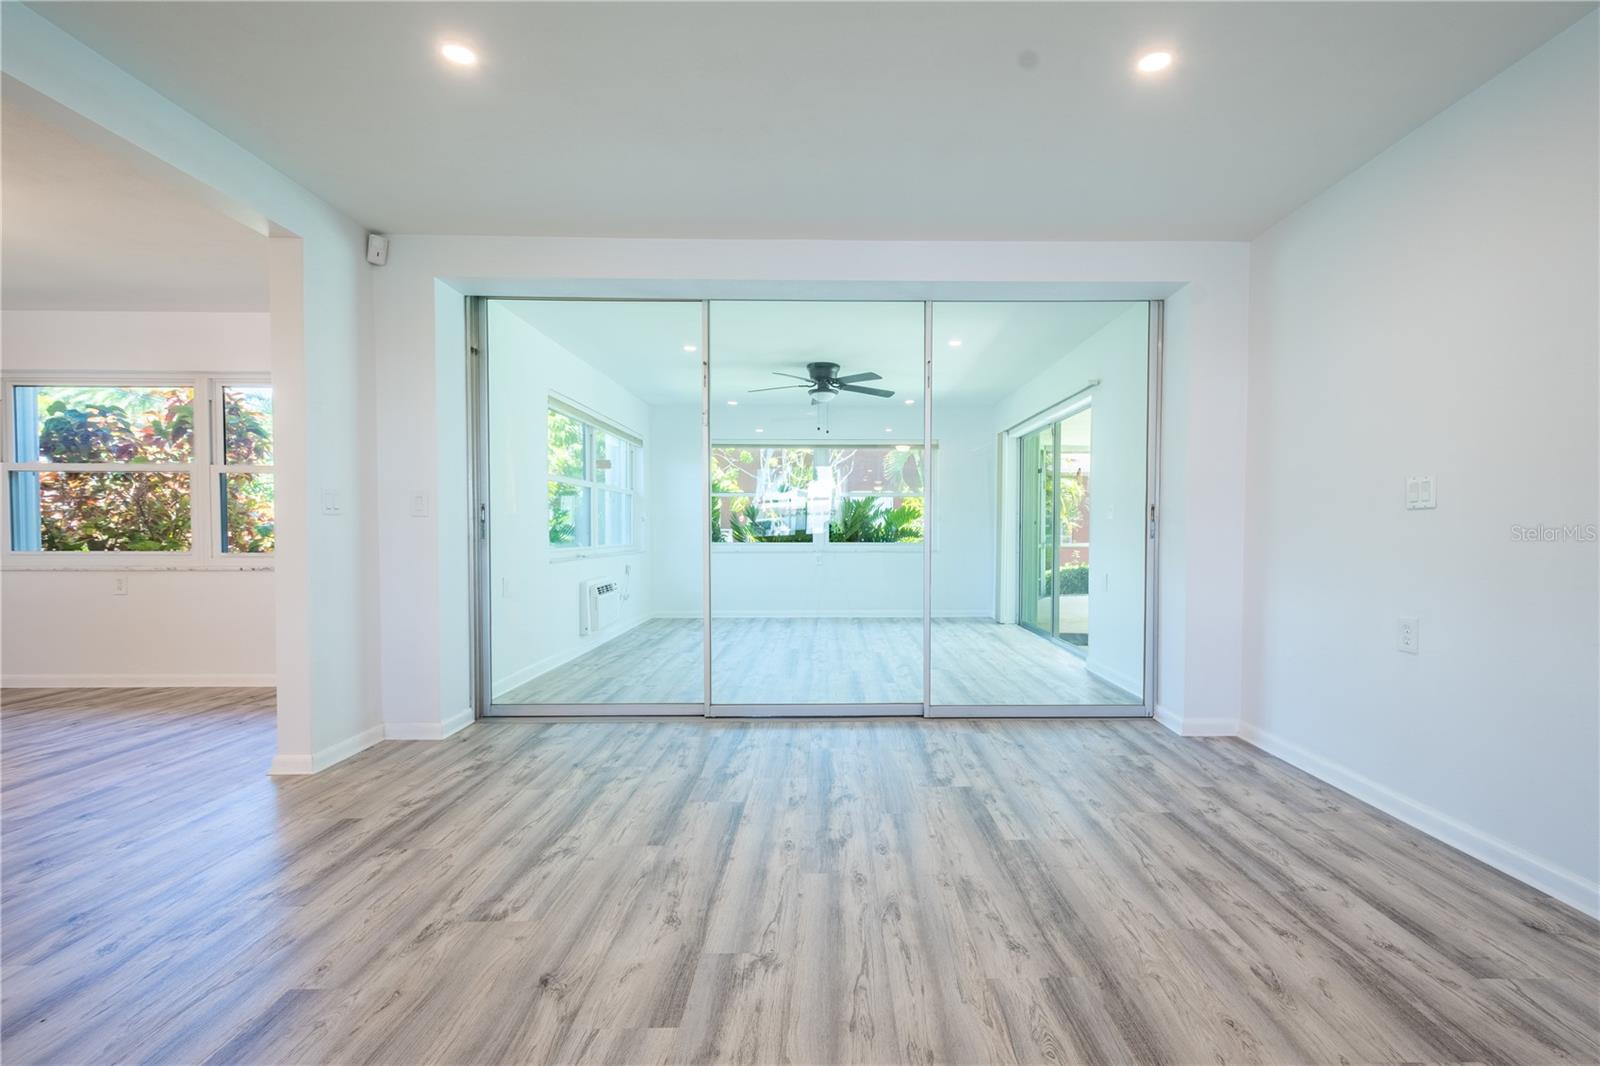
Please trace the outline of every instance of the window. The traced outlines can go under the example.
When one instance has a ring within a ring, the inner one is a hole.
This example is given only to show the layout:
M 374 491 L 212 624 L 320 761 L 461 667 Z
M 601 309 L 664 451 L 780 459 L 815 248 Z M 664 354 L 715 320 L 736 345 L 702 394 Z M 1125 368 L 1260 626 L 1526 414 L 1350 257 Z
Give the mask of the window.
M 270 386 L 217 383 L 213 409 L 222 412 L 218 427 L 221 437 L 212 450 L 222 463 L 213 465 L 213 479 L 218 489 L 221 519 L 219 550 L 225 553 L 263 554 L 273 552 L 275 535 L 274 506 L 272 392 Z
M 635 498 L 641 441 L 571 410 L 552 405 L 547 412 L 547 477 L 549 545 L 560 548 L 629 548 L 635 544 Z
M 712 447 L 712 539 L 717 542 L 846 544 L 851 543 L 917 543 L 923 539 L 923 468 L 921 443 L 836 445 L 825 448 L 727 443 Z
M 921 444 L 854 446 L 829 449 L 829 462 L 838 491 L 829 532 L 830 543 L 875 543 L 920 542 L 923 538 L 923 484 Z
M 820 524 L 825 526 L 832 497 L 817 480 L 814 449 L 803 447 L 772 447 L 733 444 L 712 447 L 711 539 L 721 542 L 812 542 L 813 487 L 824 490 Z
M 35 557 L 86 559 L 127 553 L 208 558 L 234 552 L 265 553 L 272 551 L 271 390 L 266 384 L 233 385 L 211 379 L 179 378 L 144 382 L 7 382 L 5 408 L 10 424 L 6 497 L 9 514 L 8 552 Z M 210 416 L 213 409 L 224 413 L 214 426 Z M 221 528 L 224 534 L 215 540 L 206 531 Z

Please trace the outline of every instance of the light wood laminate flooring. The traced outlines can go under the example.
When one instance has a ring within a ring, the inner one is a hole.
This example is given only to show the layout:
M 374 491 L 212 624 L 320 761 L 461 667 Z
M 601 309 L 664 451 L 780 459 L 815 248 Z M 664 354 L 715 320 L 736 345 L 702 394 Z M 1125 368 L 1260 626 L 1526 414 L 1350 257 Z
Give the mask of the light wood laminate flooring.
M 3 856 L 3 1056 L 5 1063 L 1070 1063 L 1595 1062 L 1600 1056 L 1597 923 L 1235 740 L 1179 739 L 1151 721 L 484 721 L 442 742 L 385 742 L 310 778 L 268 779 L 274 736 L 269 693 L 245 690 L 5 691 L 0 822 Z
M 812 618 L 808 619 L 718 619 L 713 622 L 713 698 L 721 704 L 922 703 L 922 623 L 915 619 Z M 1141 704 L 1139 697 L 1090 673 L 1081 654 L 1018 626 L 984 620 L 936 619 L 933 625 L 932 692 L 935 705 Z M 570 661 L 518 685 L 504 687 L 496 696 L 496 704 L 697 703 L 703 700 L 701 621 L 653 618 Z

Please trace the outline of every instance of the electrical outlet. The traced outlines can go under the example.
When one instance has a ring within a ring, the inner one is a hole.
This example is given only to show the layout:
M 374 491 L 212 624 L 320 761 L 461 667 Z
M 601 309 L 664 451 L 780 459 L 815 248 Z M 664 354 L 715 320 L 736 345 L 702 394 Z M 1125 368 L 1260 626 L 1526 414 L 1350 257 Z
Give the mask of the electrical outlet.
M 413 517 L 426 518 L 429 514 L 429 495 L 425 492 L 412 493 L 410 513 Z
M 1419 625 L 1419 620 L 1415 618 L 1402 618 L 1397 621 L 1396 640 L 1397 651 L 1414 655 L 1419 653 L 1420 640 Z
M 119 596 L 124 596 L 128 595 L 129 589 L 129 579 L 127 575 L 114 575 L 113 580 L 113 594 Z

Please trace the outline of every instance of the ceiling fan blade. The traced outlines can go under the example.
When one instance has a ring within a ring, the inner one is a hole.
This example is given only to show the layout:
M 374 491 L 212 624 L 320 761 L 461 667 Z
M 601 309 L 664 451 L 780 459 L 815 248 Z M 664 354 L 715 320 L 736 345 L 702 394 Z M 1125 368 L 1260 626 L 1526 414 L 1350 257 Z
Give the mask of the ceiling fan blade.
M 746 390 L 751 393 L 760 392 L 799 388 L 807 388 L 811 387 L 809 383 L 805 384 L 785 385 Z
M 866 372 L 833 379 L 836 384 L 847 384 L 877 380 L 881 380 L 881 376 L 874 372 Z
M 807 382 L 808 384 L 813 383 L 813 378 L 801 376 L 782 372 L 771 372 L 777 376 L 781 376 L 794 379 L 800 381 Z
M 886 398 L 894 396 L 894 392 L 890 390 L 846 384 L 841 384 L 837 386 L 840 391 L 857 393 Z

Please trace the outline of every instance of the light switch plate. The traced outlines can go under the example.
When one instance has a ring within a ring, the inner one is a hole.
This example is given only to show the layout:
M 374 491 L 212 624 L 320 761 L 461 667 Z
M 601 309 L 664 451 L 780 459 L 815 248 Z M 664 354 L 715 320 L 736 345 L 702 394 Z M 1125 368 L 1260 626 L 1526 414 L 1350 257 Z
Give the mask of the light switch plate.
M 326 515 L 338 515 L 342 513 L 342 504 L 341 495 L 337 490 L 327 489 L 322 492 L 322 513 Z
M 412 493 L 410 512 L 412 517 L 425 518 L 429 516 L 429 495 L 423 492 Z
M 1411 510 L 1436 509 L 1436 501 L 1434 479 L 1432 475 L 1411 475 L 1406 478 L 1406 509 Z

